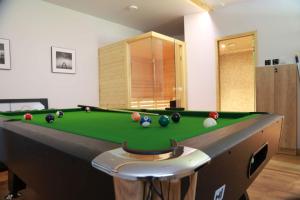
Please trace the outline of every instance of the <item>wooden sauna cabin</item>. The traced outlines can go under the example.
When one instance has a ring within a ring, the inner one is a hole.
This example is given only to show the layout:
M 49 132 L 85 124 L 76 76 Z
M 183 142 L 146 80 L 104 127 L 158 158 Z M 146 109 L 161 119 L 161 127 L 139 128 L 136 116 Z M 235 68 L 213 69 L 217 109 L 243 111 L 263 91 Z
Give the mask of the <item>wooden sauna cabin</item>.
M 100 95 L 100 107 L 111 108 L 127 108 L 134 109 L 138 108 L 149 109 L 163 109 L 169 107 L 171 101 L 174 107 L 187 108 L 186 91 L 186 76 L 185 43 L 176 39 L 154 32 L 150 32 L 105 46 L 99 49 L 99 73 Z

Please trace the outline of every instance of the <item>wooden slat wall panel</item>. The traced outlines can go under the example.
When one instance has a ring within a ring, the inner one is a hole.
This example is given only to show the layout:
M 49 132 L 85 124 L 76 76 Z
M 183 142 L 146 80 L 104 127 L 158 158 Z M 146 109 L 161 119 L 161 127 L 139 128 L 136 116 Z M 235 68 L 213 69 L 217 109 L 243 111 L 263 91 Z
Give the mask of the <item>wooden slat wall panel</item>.
M 274 113 L 275 110 L 274 105 L 274 78 L 274 68 L 272 67 L 257 67 L 256 70 L 256 111 L 261 112 L 269 112 Z
M 127 54 L 126 50 L 127 50 L 125 42 L 120 42 L 101 48 L 99 51 L 99 65 L 100 93 L 100 107 L 109 107 L 128 108 L 128 87 L 127 64 Z
M 296 143 L 297 121 L 297 70 L 295 65 L 288 65 L 276 67 L 277 71 L 275 78 L 275 112 L 285 116 L 284 124 L 281 138 L 280 143 L 280 148 L 289 149 L 296 152 Z
M 285 116 L 283 127 L 280 140 L 279 149 L 281 153 L 296 154 L 297 146 L 297 135 L 299 131 L 297 126 L 297 122 L 299 121 L 298 113 L 299 113 L 298 99 L 299 93 L 299 79 L 297 70 L 296 65 L 280 65 L 278 66 L 258 67 L 256 70 L 256 103 L 257 111 L 277 113 Z

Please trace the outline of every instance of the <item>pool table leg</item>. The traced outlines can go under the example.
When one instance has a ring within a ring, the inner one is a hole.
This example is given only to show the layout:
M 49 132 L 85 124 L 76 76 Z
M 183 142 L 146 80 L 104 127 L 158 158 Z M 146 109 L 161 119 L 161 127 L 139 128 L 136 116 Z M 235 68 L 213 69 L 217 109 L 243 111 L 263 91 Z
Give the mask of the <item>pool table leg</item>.
M 249 200 L 249 197 L 247 191 L 240 197 L 240 199 L 238 200 Z
M 21 196 L 22 195 L 18 192 L 26 188 L 26 184 L 16 175 L 11 171 L 9 169 L 8 174 L 8 186 L 9 194 L 4 198 L 8 200 L 17 198 Z
M 125 200 L 129 199 L 132 200 L 136 200 L 147 199 L 147 195 L 149 194 L 149 188 L 154 187 L 163 195 L 164 199 L 175 200 L 193 200 L 195 199 L 197 179 L 198 174 L 195 173 L 191 175 L 182 179 L 173 180 L 167 181 L 162 181 L 154 180 L 151 184 L 151 180 L 147 181 L 134 181 L 126 180 L 114 177 L 114 184 L 115 194 L 116 200 Z M 155 192 L 151 190 L 151 200 L 161 200 L 160 196 Z M 187 181 L 183 181 L 183 179 L 187 179 Z
M 6 171 L 7 169 L 7 168 L 4 164 L 0 162 L 0 172 Z

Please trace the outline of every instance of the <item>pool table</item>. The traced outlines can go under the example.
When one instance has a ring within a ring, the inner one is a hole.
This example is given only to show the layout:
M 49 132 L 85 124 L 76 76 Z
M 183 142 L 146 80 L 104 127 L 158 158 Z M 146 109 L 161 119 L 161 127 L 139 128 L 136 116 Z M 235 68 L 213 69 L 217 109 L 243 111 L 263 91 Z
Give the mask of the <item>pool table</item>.
M 127 199 L 215 199 L 222 200 L 247 199 L 247 189 L 271 157 L 277 150 L 283 119 L 280 115 L 265 113 L 244 113 L 220 112 L 217 126 L 207 128 L 203 128 L 203 120 L 208 116 L 208 112 L 190 111 L 179 111 L 182 117 L 179 123 L 171 123 L 166 127 L 160 127 L 157 114 L 164 115 L 169 115 L 175 111 L 169 110 L 138 110 L 152 117 L 152 123 L 150 127 L 144 128 L 132 120 L 129 113 L 112 110 L 99 109 L 93 107 L 91 112 L 86 112 L 81 108 L 63 109 L 64 114 L 63 118 L 56 118 L 54 123 L 47 123 L 44 116 L 49 113 L 54 113 L 58 110 L 30 111 L 34 118 L 29 121 L 23 119 L 24 112 L 18 112 L 0 113 L 0 161 L 4 163 L 9 170 L 9 180 L 8 184 L 11 196 L 16 196 L 19 191 L 23 191 L 25 200 L 38 200 Z

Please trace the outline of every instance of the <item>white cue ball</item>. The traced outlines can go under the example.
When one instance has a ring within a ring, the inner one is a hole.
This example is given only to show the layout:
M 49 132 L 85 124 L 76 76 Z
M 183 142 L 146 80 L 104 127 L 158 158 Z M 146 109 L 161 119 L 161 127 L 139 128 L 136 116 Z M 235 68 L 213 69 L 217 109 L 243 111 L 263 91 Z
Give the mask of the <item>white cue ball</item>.
M 206 129 L 207 128 L 217 125 L 217 123 L 215 119 L 211 118 L 207 118 L 203 121 L 203 125 Z

